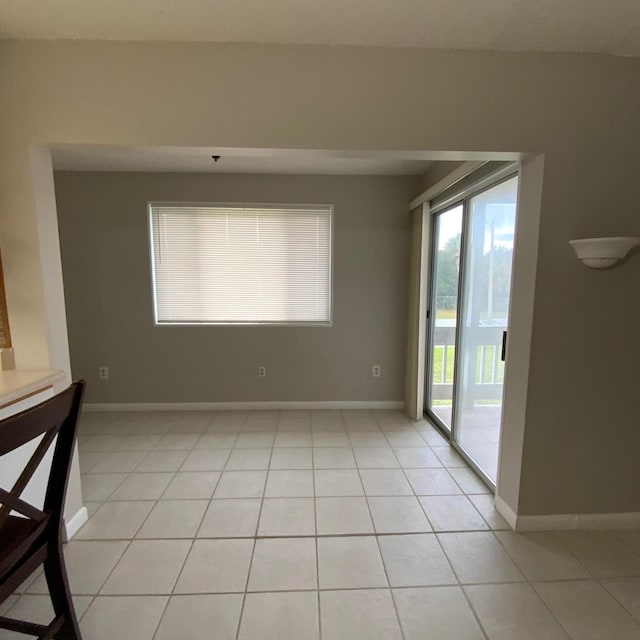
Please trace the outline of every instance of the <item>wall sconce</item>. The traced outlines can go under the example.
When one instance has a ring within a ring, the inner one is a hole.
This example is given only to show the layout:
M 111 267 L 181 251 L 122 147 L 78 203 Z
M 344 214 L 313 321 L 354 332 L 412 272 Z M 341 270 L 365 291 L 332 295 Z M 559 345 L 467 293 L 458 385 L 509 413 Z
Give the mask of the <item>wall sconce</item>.
M 569 242 L 574 249 L 578 258 L 588 267 L 598 269 L 604 269 L 612 266 L 624 258 L 631 249 L 640 243 L 640 238 L 636 237 L 604 237 L 602 238 L 595 238 L 572 240 Z

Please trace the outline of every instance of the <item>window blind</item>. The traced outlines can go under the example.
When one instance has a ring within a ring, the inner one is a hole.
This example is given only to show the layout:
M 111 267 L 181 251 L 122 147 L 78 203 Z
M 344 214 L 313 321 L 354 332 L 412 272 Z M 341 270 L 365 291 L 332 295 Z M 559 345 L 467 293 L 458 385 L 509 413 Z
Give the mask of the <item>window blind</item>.
M 330 323 L 331 319 L 332 206 L 182 205 L 150 204 L 150 231 L 156 324 L 236 324 Z

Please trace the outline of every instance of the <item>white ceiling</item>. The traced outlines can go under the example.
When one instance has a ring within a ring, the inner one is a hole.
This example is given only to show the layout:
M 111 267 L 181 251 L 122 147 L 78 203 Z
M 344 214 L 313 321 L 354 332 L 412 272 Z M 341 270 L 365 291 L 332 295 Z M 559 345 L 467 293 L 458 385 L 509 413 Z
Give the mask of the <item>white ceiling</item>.
M 163 0 L 0 0 L 0 38 L 37 39 L 147 40 L 349 45 L 450 49 L 593 52 L 640 56 L 640 0 Z
M 432 154 L 417 152 L 344 152 L 313 150 L 238 149 L 187 147 L 132 147 L 84 145 L 59 145 L 52 148 L 53 167 L 57 170 L 106 171 L 247 173 L 292 174 L 377 175 L 422 175 L 436 158 L 448 159 L 450 154 Z M 220 161 L 214 162 L 211 155 L 220 155 Z

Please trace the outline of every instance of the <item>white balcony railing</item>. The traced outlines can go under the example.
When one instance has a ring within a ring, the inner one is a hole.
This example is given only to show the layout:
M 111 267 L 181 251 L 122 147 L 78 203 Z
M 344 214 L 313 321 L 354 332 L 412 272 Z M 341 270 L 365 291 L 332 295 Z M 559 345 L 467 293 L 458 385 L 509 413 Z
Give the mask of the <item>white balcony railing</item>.
M 465 327 L 463 356 L 458 374 L 466 387 L 470 387 L 465 395 L 476 400 L 500 400 L 502 393 L 502 386 L 504 371 L 504 364 L 501 359 L 502 338 L 504 326 L 479 326 L 477 327 Z M 451 399 L 453 391 L 453 376 L 455 364 L 455 337 L 456 329 L 454 321 L 437 320 L 434 335 L 434 360 L 432 368 L 432 391 L 431 396 L 434 400 Z

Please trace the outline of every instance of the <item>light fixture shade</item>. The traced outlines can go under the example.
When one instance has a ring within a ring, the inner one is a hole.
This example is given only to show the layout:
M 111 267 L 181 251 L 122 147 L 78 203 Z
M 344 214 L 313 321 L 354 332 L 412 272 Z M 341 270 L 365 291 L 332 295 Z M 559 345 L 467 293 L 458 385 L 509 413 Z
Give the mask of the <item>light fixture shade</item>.
M 569 241 L 575 251 L 578 258 L 587 266 L 591 268 L 601 269 L 610 267 L 620 260 L 624 258 L 633 247 L 640 243 L 640 238 L 636 237 L 606 237 L 602 238 L 594 238 L 573 240 Z

